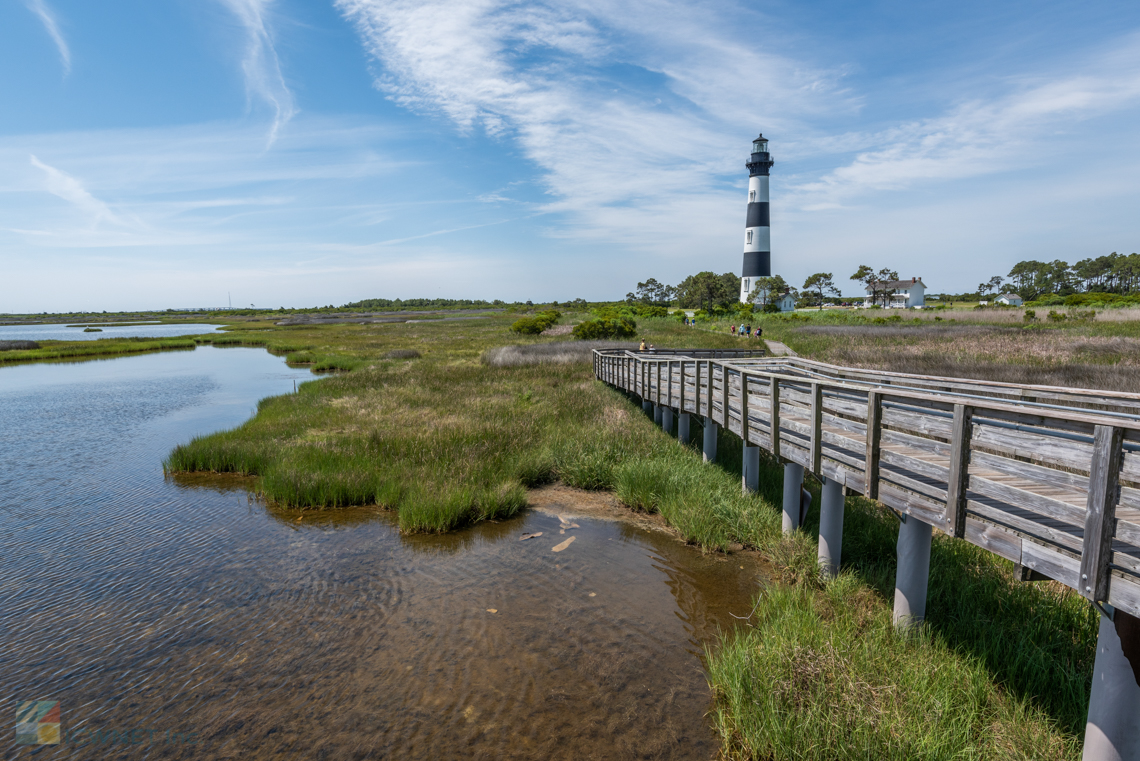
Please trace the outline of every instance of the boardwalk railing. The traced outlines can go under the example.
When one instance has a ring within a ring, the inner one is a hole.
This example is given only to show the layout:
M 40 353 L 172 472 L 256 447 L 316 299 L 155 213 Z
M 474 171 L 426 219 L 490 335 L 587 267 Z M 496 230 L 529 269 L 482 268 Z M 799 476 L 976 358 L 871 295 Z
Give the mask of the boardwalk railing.
M 1006 558 L 1030 572 L 1059 581 L 1091 600 L 1140 617 L 1140 395 L 885 373 L 840 367 L 794 358 L 702 358 L 683 351 L 648 353 L 611 350 L 594 352 L 596 377 L 659 406 L 704 417 L 779 458 L 879 501 L 898 512 Z

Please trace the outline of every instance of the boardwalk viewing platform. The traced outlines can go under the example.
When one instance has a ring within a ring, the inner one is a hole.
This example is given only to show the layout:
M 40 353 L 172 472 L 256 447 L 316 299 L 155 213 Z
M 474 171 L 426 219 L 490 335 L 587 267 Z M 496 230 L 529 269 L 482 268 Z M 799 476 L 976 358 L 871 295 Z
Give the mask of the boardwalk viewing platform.
M 860 493 L 893 509 L 900 519 L 894 620 L 903 627 L 924 618 L 932 528 L 1013 561 L 1022 581 L 1051 579 L 1072 588 L 1100 609 L 1102 618 L 1085 758 L 1140 758 L 1140 689 L 1130 667 L 1126 679 L 1112 676 L 1128 665 L 1129 638 L 1140 641 L 1134 622 L 1140 615 L 1140 395 L 1071 388 L 1018 385 L 966 379 L 911 375 L 836 366 L 795 357 L 765 357 L 756 351 L 658 349 L 654 351 L 603 350 L 593 353 L 597 379 L 639 398 L 672 431 L 672 415 L 679 415 L 678 436 L 688 441 L 691 415 L 700 416 L 705 432 L 705 458 L 716 459 L 716 429 L 723 428 L 741 437 L 744 448 L 743 488 L 755 490 L 761 447 L 785 465 L 784 527 L 791 532 L 800 526 L 803 472 L 815 474 L 824 486 L 820 523 L 820 561 L 825 573 L 834 573 L 841 559 L 843 492 Z M 1103 755 L 1096 749 L 1099 736 L 1118 748 L 1113 732 L 1129 736 L 1134 755 Z

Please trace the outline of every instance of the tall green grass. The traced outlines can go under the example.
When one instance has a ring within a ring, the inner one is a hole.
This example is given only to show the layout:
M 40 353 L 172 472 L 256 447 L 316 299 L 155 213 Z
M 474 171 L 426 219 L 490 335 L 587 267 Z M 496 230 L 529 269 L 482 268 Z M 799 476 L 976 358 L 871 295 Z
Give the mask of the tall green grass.
M 41 348 L 0 352 L 0 364 L 11 364 L 50 361 L 81 361 L 132 354 L 176 350 L 193 350 L 197 345 L 192 338 L 157 339 L 151 338 L 111 338 L 88 341 L 41 341 Z
M 1077 759 L 1081 748 L 1077 736 L 1059 732 L 1047 714 L 1028 700 L 1004 691 L 980 661 L 957 651 L 929 629 L 901 636 L 891 624 L 889 608 L 877 601 L 858 577 L 845 573 L 818 591 L 802 586 L 773 586 L 763 592 L 747 630 L 728 640 L 707 658 L 716 696 L 714 722 L 724 739 L 724 756 L 733 759 L 786 759 L 832 761 L 839 759 Z

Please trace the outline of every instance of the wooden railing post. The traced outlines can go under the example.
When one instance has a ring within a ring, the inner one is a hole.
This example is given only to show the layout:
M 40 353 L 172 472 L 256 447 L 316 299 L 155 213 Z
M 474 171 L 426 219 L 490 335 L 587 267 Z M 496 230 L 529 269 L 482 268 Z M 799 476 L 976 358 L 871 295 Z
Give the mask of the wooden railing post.
M 722 426 L 726 431 L 730 431 L 729 420 L 729 400 L 730 396 L 729 381 L 729 373 L 727 364 L 721 363 L 722 377 Z
M 655 404 L 660 405 L 661 401 L 661 362 L 657 361 L 655 364 L 655 372 L 656 376 L 655 381 Z
M 1080 571 L 1081 575 L 1079 592 L 1093 602 L 1107 600 L 1110 576 L 1109 565 L 1112 554 L 1112 541 L 1116 526 L 1115 513 L 1120 494 L 1119 476 L 1122 459 L 1123 429 L 1114 426 L 1099 425 L 1095 426 Z
M 685 413 L 685 371 L 684 358 L 679 362 L 680 368 L 680 397 L 679 408 L 681 413 Z
M 812 431 L 811 435 L 810 468 L 813 473 L 821 476 L 822 430 L 822 414 L 823 410 L 822 399 L 822 386 L 818 383 L 812 383 L 810 392 L 811 400 L 811 421 Z
M 770 448 L 771 452 L 775 458 L 779 459 L 781 447 L 780 436 L 780 403 L 779 380 L 776 376 L 770 377 L 770 390 L 769 394 L 770 404 Z
M 957 539 L 965 537 L 967 494 L 969 479 L 970 441 L 972 433 L 972 422 L 973 408 L 962 404 L 954 404 L 952 433 L 945 519 L 948 533 Z
M 666 405 L 672 409 L 673 394 L 673 370 L 672 372 L 673 361 L 669 360 L 667 363 L 667 398 Z
M 866 427 L 866 440 L 864 486 L 864 494 L 868 499 L 878 500 L 880 449 L 881 445 L 882 397 L 880 392 L 872 390 L 868 392 Z
M 743 369 L 740 373 L 741 393 L 741 402 L 740 406 L 741 416 L 741 437 L 745 445 L 749 445 L 749 438 L 748 412 L 749 410 L 748 399 L 747 376 Z
M 713 363 L 711 359 L 706 361 L 707 381 L 706 399 L 707 417 L 712 422 L 713 416 Z

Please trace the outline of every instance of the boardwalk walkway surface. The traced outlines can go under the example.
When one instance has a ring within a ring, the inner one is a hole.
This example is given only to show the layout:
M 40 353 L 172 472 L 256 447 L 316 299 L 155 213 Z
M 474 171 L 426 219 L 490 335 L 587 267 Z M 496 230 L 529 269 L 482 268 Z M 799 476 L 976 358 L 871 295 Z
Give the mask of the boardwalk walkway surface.
M 1075 590 L 1099 608 L 1102 615 L 1085 759 L 1140 759 L 1140 531 L 1140 395 L 1071 388 L 1018 385 L 977 380 L 911 375 L 836 366 L 792 356 L 762 357 L 756 351 L 659 349 L 649 352 L 611 350 L 594 352 L 595 377 L 681 418 L 679 429 L 687 439 L 690 414 L 704 418 L 706 460 L 715 458 L 716 428 L 723 427 L 744 440 L 744 488 L 759 469 L 759 447 L 785 463 L 784 528 L 799 526 L 799 481 L 804 471 L 816 474 L 824 484 L 820 544 L 821 564 L 838 563 L 842 532 L 843 490 L 855 491 L 889 506 L 901 517 L 895 621 L 924 617 L 931 527 L 1012 561 L 1023 580 L 1053 579 Z

